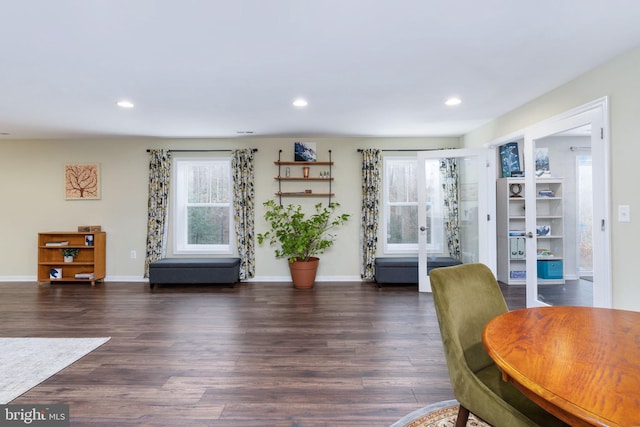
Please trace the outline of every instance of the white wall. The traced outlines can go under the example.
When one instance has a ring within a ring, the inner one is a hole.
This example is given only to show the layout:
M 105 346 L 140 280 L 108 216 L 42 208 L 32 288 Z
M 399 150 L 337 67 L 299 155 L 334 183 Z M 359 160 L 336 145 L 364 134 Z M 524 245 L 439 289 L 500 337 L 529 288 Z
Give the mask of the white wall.
M 0 141 L 0 193 L 2 197 L 0 219 L 0 280 L 35 280 L 37 256 L 36 239 L 39 231 L 75 231 L 78 225 L 101 225 L 107 234 L 107 280 L 142 280 L 146 233 L 148 162 L 147 148 L 204 149 L 258 148 L 256 155 L 257 232 L 266 231 L 262 202 L 275 197 L 277 168 L 274 164 L 280 148 L 293 160 L 293 141 L 300 140 L 317 142 L 318 160 L 327 160 L 327 150 L 332 149 L 335 201 L 342 204 L 341 211 L 352 215 L 350 222 L 339 234 L 337 242 L 321 259 L 318 279 L 347 280 L 360 280 L 359 253 L 360 175 L 361 155 L 357 148 L 429 148 L 458 147 L 458 138 L 258 138 L 171 140 L 167 139 L 106 139 L 86 140 Z M 65 201 L 63 191 L 63 168 L 65 163 L 99 162 L 101 166 L 101 199 L 93 201 Z M 264 245 L 256 248 L 256 280 L 288 280 L 289 275 L 286 260 L 276 260 L 271 247 Z M 283 203 L 299 203 L 307 207 L 327 199 L 283 199 Z M 137 251 L 137 259 L 130 259 L 131 250 Z
M 640 176 L 638 165 L 640 157 L 639 131 L 640 97 L 640 46 L 527 104 L 522 106 L 468 134 L 463 139 L 463 147 L 477 147 L 541 121 L 605 96 L 609 96 L 611 156 L 610 162 L 611 178 L 612 258 L 612 274 L 613 306 L 622 309 L 640 310 L 640 286 L 638 281 L 637 258 L 640 229 L 640 192 L 635 188 Z M 632 221 L 628 223 L 617 223 L 617 205 L 631 205 Z

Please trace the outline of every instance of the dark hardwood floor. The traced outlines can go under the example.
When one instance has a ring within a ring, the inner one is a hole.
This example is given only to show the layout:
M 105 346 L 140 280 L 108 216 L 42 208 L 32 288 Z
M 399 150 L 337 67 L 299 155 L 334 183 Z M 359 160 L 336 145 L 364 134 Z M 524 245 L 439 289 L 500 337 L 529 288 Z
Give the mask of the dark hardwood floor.
M 209 286 L 161 286 L 150 292 L 147 284 L 109 282 L 92 287 L 78 284 L 41 285 L 22 283 L 0 283 L 0 337 L 112 337 L 109 342 L 10 403 L 69 404 L 72 426 L 387 426 L 406 414 L 434 402 L 453 398 L 431 295 L 418 293 L 416 287 L 397 285 L 380 288 L 370 283 L 321 282 L 311 291 L 296 291 L 287 283 L 242 283 L 231 287 Z M 524 306 L 524 288 L 503 287 L 510 309 Z

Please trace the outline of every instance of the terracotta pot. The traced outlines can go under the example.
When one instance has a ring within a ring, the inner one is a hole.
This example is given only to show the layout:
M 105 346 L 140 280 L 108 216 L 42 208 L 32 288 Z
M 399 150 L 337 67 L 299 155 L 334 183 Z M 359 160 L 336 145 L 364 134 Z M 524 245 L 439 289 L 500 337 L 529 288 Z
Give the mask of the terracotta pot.
M 298 289 L 309 289 L 313 287 L 315 282 L 315 279 L 319 262 L 319 258 L 310 256 L 309 261 L 301 261 L 289 262 L 290 271 L 294 287 Z

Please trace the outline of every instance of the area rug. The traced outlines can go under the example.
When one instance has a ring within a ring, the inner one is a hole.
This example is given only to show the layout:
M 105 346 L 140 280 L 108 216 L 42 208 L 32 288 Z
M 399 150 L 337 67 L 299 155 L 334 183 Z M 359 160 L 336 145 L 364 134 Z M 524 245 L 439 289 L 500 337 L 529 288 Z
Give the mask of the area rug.
M 0 404 L 6 404 L 84 356 L 109 340 L 108 338 L 0 338 Z
M 454 427 L 456 420 L 459 406 L 457 400 L 451 400 L 436 403 L 412 412 L 394 423 L 391 427 Z M 490 425 L 478 420 L 473 414 L 470 414 L 466 427 L 491 427 Z

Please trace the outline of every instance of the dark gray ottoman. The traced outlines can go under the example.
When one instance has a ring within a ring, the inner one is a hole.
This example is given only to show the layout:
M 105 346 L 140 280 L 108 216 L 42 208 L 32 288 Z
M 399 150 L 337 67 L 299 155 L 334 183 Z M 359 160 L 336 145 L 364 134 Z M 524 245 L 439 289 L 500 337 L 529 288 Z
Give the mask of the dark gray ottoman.
M 387 283 L 405 283 L 418 284 L 418 257 L 380 257 L 375 259 L 375 281 L 380 284 Z M 463 264 L 458 260 L 451 257 L 429 257 L 427 265 L 427 275 L 432 269 L 436 268 Z
M 380 284 L 387 283 L 418 283 L 418 257 L 382 257 L 375 259 L 375 281 Z
M 149 264 L 149 281 L 151 290 L 157 284 L 232 284 L 239 281 L 239 274 L 240 258 L 165 258 Z

